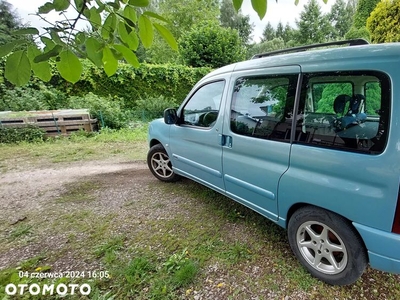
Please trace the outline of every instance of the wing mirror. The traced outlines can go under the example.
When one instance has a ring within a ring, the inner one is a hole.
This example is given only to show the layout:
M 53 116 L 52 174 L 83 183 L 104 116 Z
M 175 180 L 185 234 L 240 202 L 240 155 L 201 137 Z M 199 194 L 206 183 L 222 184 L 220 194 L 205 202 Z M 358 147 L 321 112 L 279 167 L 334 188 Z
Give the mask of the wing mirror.
M 164 122 L 167 124 L 176 124 L 178 120 L 177 112 L 176 109 L 170 108 L 169 108 L 164 111 Z

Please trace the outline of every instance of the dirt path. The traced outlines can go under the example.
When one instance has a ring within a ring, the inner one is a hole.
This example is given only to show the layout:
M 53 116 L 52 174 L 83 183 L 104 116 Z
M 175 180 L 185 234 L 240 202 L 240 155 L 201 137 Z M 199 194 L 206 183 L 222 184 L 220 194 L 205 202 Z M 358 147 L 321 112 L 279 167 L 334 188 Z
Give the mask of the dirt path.
M 14 223 L 19 219 L 23 218 L 25 212 L 34 210 L 46 205 L 48 199 L 56 197 L 63 192 L 63 186 L 66 184 L 99 175 L 109 176 L 111 180 L 115 178 L 115 173 L 124 170 L 131 170 L 134 176 L 136 170 L 147 170 L 147 165 L 143 162 L 131 162 L 94 161 L 85 163 L 79 162 L 59 165 L 51 168 L 12 171 L 4 174 L 0 174 L 0 205 L 2 209 L 0 216 L 0 221 L 4 221 L 3 217 L 10 223 Z M 151 174 L 149 173 L 144 175 L 151 179 Z

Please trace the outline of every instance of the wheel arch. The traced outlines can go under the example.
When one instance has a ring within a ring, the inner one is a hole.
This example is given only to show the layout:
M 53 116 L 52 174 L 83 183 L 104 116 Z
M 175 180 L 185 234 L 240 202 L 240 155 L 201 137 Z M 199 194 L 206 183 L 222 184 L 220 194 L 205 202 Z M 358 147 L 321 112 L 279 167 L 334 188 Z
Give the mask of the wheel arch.
M 345 220 L 351 227 L 358 236 L 367 255 L 368 263 L 369 261 L 369 255 L 368 250 L 364 241 L 360 233 L 357 228 L 353 225 L 353 221 L 348 219 L 348 218 L 335 212 L 320 206 L 315 205 L 303 202 L 299 202 L 292 205 L 289 209 L 287 213 L 287 216 L 285 224 L 285 228 L 287 229 L 288 227 L 289 221 L 295 212 L 296 211 L 304 207 L 313 207 L 327 211 L 331 213 L 339 216 Z
M 159 140 L 155 139 L 151 139 L 153 140 L 150 140 L 149 145 L 150 148 L 158 144 L 162 144 Z

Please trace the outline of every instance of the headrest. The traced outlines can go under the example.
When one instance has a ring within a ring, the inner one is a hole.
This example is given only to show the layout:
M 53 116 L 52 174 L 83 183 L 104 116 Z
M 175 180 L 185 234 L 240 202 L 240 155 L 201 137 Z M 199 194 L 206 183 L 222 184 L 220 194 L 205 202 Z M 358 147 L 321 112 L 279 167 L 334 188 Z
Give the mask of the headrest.
M 341 94 L 336 97 L 334 101 L 334 110 L 336 114 L 344 114 L 345 106 L 346 108 L 346 103 L 350 101 L 353 98 L 345 94 Z

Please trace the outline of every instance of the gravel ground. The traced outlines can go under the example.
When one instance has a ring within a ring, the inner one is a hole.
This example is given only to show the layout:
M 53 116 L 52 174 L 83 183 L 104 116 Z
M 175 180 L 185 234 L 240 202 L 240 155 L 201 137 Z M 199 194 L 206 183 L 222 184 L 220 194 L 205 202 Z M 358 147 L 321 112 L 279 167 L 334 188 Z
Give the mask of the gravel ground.
M 90 223 L 101 224 L 102 220 L 114 222 L 109 227 L 108 235 L 126 235 L 136 243 L 135 237 L 148 230 L 163 232 L 167 230 L 160 225 L 179 214 L 185 218 L 194 218 L 196 211 L 204 208 L 202 203 L 187 195 L 183 197 L 174 193 L 174 188 L 170 186 L 171 192 L 163 193 L 163 189 L 168 185 L 161 183 L 152 176 L 144 161 L 128 162 L 116 159 L 112 160 L 65 163 L 47 165 L 40 168 L 30 167 L 19 167 L 0 174 L 0 257 L 0 270 L 12 267 L 30 258 L 46 253 L 45 264 L 48 259 L 52 271 L 79 270 L 98 270 L 103 268 L 100 261 L 87 258 L 87 242 L 90 235 Z M 289 281 L 283 278 L 281 282 L 273 283 L 281 287 L 281 292 L 266 288 L 260 280 L 269 273 L 280 272 L 270 265 L 266 256 L 263 261 L 251 264 L 246 264 L 235 266 L 242 273 L 234 272 L 217 262 L 211 262 L 203 267 L 199 279 L 202 285 L 189 288 L 181 297 L 185 299 L 254 299 L 303 299 L 318 298 L 319 291 L 314 286 L 310 292 L 305 292 L 300 289 L 296 291 L 284 292 Z M 346 295 L 356 295 L 353 299 L 374 299 L 374 295 L 380 295 L 380 299 L 392 299 L 390 290 L 383 286 L 375 286 L 370 275 L 366 273 L 362 287 L 364 294 L 354 294 L 355 287 Z M 72 187 L 87 182 L 94 184 L 91 192 L 97 201 L 79 201 L 78 197 L 67 203 L 57 201 Z M 226 223 L 226 239 L 245 241 L 252 233 L 244 223 Z M 74 226 L 84 226 L 85 230 L 72 226 L 65 217 L 91 211 L 93 219 L 88 220 L 88 224 L 79 224 Z M 32 224 L 32 239 L 28 236 L 21 239 L 10 240 L 11 233 L 22 224 Z M 160 240 L 159 245 L 155 245 L 153 251 L 162 257 L 164 246 Z M 331 291 L 332 298 L 338 297 L 342 291 L 338 288 Z M 293 260 L 292 254 L 288 249 L 287 258 Z M 75 234 L 72 248 L 70 233 Z M 185 181 L 177 184 L 194 186 Z M 259 291 L 253 290 L 256 285 L 260 285 Z M 65 233 L 60 232 L 59 228 L 66 228 Z M 166 235 L 174 233 L 165 232 Z M 54 228 L 59 231 L 53 232 Z

